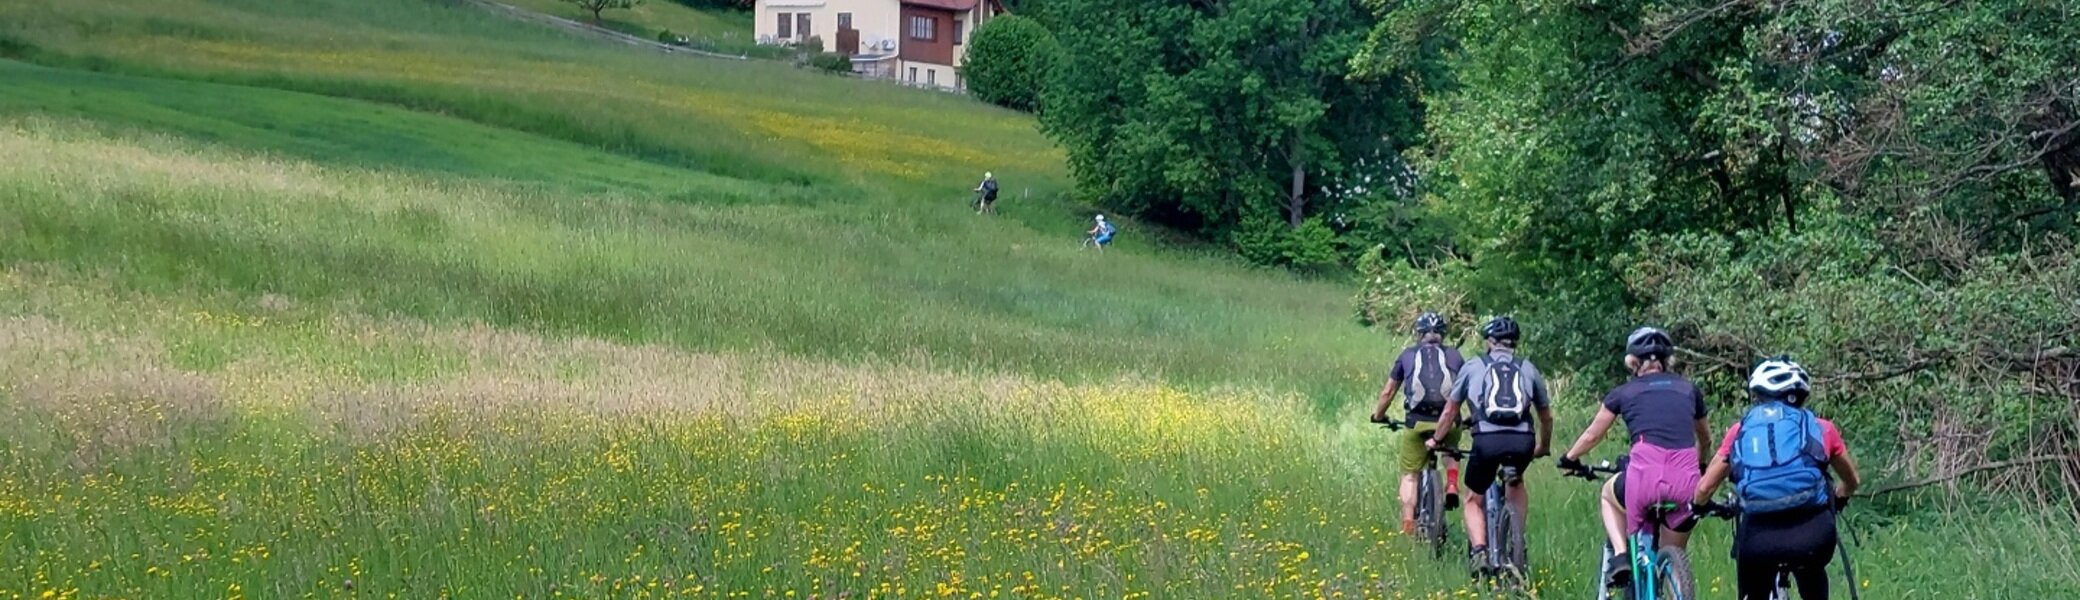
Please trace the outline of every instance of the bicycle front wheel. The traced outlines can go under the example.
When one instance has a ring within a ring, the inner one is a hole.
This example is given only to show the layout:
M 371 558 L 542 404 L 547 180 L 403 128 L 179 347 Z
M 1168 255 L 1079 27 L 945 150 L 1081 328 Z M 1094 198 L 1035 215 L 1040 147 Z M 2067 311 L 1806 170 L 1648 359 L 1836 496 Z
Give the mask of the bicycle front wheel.
M 1446 543 L 1446 533 L 1443 518 L 1442 496 L 1439 485 L 1439 476 L 1435 470 L 1424 470 L 1420 476 L 1419 483 L 1416 526 L 1419 534 L 1430 544 L 1434 558 L 1443 558 Z
M 1695 578 L 1685 551 L 1675 548 L 1663 548 L 1657 554 L 1658 562 L 1656 576 L 1656 588 L 1663 591 L 1662 597 L 1672 600 L 1693 600 L 1697 599 Z

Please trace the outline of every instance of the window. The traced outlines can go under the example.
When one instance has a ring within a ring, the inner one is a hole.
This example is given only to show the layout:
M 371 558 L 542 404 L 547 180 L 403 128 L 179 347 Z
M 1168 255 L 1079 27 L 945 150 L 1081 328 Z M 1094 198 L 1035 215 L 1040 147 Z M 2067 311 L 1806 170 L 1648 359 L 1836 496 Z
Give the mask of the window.
M 911 16 L 909 37 L 916 40 L 931 41 L 936 41 L 936 18 L 916 16 Z
M 852 20 L 852 13 L 846 12 L 841 12 L 837 14 L 837 25 L 839 29 L 850 29 L 853 27 Z
M 962 45 L 964 36 L 963 29 L 964 21 L 957 19 L 953 21 L 952 45 L 957 46 Z
M 796 32 L 799 37 L 805 40 L 812 36 L 811 29 L 811 13 L 797 13 L 797 19 Z
M 927 80 L 927 84 L 936 86 L 936 69 L 927 69 L 926 74 Z
M 776 37 L 782 39 L 787 39 L 793 37 L 792 32 L 792 15 L 789 13 L 778 13 L 776 33 Z
M 917 75 L 918 69 L 915 67 L 910 67 L 908 71 L 908 81 L 914 84 L 917 80 Z

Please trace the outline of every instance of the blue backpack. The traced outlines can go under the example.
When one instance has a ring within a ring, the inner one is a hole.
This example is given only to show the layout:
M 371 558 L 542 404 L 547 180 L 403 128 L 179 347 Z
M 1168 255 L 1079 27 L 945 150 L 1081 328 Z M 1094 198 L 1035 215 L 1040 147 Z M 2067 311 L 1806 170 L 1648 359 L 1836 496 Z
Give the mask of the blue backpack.
M 1827 462 L 1822 430 L 1818 418 L 1810 411 L 1781 402 L 1771 401 L 1752 407 L 1742 418 L 1739 434 L 1730 457 L 1736 490 L 1744 511 L 1749 514 L 1769 514 L 1801 509 L 1825 507 L 1830 503 L 1828 484 L 1822 466 Z

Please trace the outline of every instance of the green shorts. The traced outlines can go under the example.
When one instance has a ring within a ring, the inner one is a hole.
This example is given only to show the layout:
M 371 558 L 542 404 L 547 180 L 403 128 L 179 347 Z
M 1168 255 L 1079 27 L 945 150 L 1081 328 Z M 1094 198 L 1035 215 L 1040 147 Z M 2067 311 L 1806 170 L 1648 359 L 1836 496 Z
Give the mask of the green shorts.
M 1434 435 L 1438 424 L 1434 422 L 1418 422 L 1414 428 L 1403 430 L 1398 445 L 1398 463 L 1403 473 L 1417 473 L 1426 468 L 1430 455 L 1424 442 Z M 1446 435 L 1446 446 L 1457 447 L 1462 431 L 1456 428 Z

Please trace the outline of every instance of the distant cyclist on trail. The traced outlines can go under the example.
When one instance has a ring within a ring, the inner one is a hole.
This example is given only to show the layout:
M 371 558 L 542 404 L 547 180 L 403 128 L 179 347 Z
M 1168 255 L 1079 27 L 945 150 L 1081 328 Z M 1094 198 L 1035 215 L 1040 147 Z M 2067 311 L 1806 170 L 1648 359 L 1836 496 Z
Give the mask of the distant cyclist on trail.
M 998 185 L 991 172 L 986 172 L 983 179 L 974 191 L 978 194 L 977 205 L 978 214 L 995 214 L 994 205 L 998 195 Z
M 1468 363 L 1458 372 L 1437 428 L 1425 445 L 1434 449 L 1447 443 L 1464 406 L 1470 403 L 1473 418 L 1471 450 L 1463 472 L 1463 493 L 1468 499 L 1481 497 L 1494 483 L 1502 466 L 1523 470 L 1536 457 L 1548 455 L 1551 438 L 1552 415 L 1547 384 L 1533 363 L 1515 355 L 1521 333 L 1516 322 L 1508 316 L 1497 316 L 1482 327 L 1488 353 Z M 1472 559 L 1489 570 L 1495 566 L 1487 561 L 1486 511 L 1481 501 L 1467 501 L 1462 507 Z M 1511 508 L 1528 522 L 1528 487 L 1512 485 L 1506 499 Z M 1536 435 L 1531 413 L 1535 410 Z
M 1706 506 L 1721 483 L 1732 477 L 1742 516 L 1736 527 L 1733 546 L 1737 569 L 1738 597 L 1742 600 L 1764 600 L 1772 596 L 1778 572 L 1788 572 L 1795 579 L 1800 599 L 1825 600 L 1829 597 L 1825 567 L 1832 561 L 1838 541 L 1836 512 L 1856 491 L 1862 479 L 1837 426 L 1804 408 L 1811 389 L 1807 372 L 1786 356 L 1764 360 L 1753 369 L 1748 386 L 1754 403 L 1740 421 L 1729 429 L 1692 499 L 1695 504 Z
M 1624 363 L 1634 377 L 1610 392 L 1603 400 L 1591 424 L 1557 462 L 1560 470 L 1586 474 L 1590 468 L 1579 460 L 1602 442 L 1615 421 L 1623 419 L 1631 445 L 1627 456 L 1619 460 L 1621 471 L 1604 485 L 1600 513 L 1615 556 L 1606 577 L 1606 587 L 1629 587 L 1632 576 L 1626 536 L 1649 527 L 1662 527 L 1660 540 L 1667 547 L 1687 548 L 1689 528 L 1679 528 L 1691 515 L 1690 501 L 1695 494 L 1702 465 L 1701 452 L 1711 441 L 1703 392 L 1688 379 L 1670 372 L 1674 342 L 1666 332 L 1654 327 L 1642 327 L 1627 336 Z M 1658 523 L 1647 523 L 1647 509 L 1659 502 L 1674 502 L 1680 506 Z
M 1115 227 L 1107 221 L 1101 213 L 1095 216 L 1095 224 L 1092 229 L 1086 232 L 1090 238 L 1090 242 L 1101 249 L 1108 245 L 1112 240 L 1116 231 Z
M 1424 442 L 1435 432 L 1444 413 L 1447 395 L 1464 363 L 1458 348 L 1442 345 L 1446 321 L 1435 312 L 1425 312 L 1415 319 L 1413 327 L 1418 337 L 1417 344 L 1404 349 L 1392 365 L 1388 380 L 1380 395 L 1370 420 L 1375 423 L 1388 423 L 1387 411 L 1397 394 L 1403 395 L 1404 429 L 1396 441 L 1398 464 L 1401 473 L 1399 491 L 1402 534 L 1413 534 L 1418 484 L 1417 478 L 1428 464 L 1430 456 Z M 1458 467 L 1456 459 L 1445 458 L 1446 482 L 1457 481 Z M 1455 490 L 1446 495 L 1446 510 L 1456 508 L 1459 499 Z M 1456 448 L 1459 437 L 1455 431 L 1445 436 L 1445 445 Z

